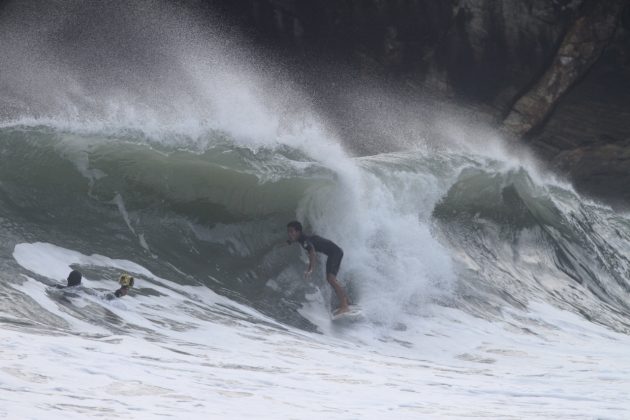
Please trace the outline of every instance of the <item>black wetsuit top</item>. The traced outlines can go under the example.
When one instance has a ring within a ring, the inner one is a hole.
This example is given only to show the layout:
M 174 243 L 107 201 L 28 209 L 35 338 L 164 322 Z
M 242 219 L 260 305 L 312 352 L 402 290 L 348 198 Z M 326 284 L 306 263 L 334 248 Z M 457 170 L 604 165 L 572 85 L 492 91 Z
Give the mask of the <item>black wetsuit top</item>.
M 302 234 L 298 240 L 301 246 L 307 251 L 313 249 L 317 252 L 320 252 L 327 255 L 326 269 L 326 273 L 337 275 L 343 255 L 343 250 L 333 242 L 329 240 L 316 235 L 309 236 Z
M 298 241 L 304 249 L 308 251 L 313 247 L 316 252 L 320 252 L 328 256 L 335 254 L 341 251 L 342 252 L 341 248 L 333 242 L 329 240 L 316 235 L 309 236 L 302 234 Z

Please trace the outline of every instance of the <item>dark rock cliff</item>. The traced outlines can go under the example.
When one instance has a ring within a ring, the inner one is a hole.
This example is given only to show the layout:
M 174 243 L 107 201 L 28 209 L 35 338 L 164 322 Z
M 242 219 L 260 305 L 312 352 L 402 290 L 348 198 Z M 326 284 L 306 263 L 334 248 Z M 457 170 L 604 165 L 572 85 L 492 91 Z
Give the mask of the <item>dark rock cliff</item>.
M 569 175 L 580 190 L 616 203 L 630 203 L 630 0 L 335 0 L 207 0 L 211 4 L 239 18 L 244 27 L 256 29 L 252 33 L 272 44 L 281 45 L 291 54 L 298 55 L 306 51 L 342 61 L 362 72 L 388 79 L 406 80 L 409 85 L 418 87 L 419 95 L 425 87 L 490 114 L 507 138 L 518 139 L 530 145 L 537 154 L 561 172 Z

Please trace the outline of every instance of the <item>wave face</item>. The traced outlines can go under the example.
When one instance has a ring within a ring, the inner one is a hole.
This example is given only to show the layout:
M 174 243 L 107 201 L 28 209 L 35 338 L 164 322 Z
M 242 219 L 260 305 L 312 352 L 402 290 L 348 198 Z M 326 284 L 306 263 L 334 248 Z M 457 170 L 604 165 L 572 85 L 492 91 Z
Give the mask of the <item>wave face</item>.
M 395 316 L 382 308 L 380 302 L 385 296 L 414 313 L 434 295 L 450 294 L 454 276 L 448 251 L 431 233 L 433 203 L 439 199 L 444 182 L 430 168 L 440 165 L 452 178 L 464 160 L 455 156 L 421 156 L 414 152 L 352 159 L 340 153 L 331 167 L 310 159 L 304 151 L 284 145 L 256 150 L 230 143 L 229 138 L 209 135 L 204 151 L 190 151 L 153 144 L 142 137 L 74 133 L 43 126 L 11 126 L 1 130 L 6 162 L 2 169 L 4 197 L 2 209 L 8 220 L 20 221 L 10 232 L 22 241 L 34 234 L 42 242 L 59 244 L 86 254 L 97 253 L 132 259 L 169 278 L 181 272 L 203 285 L 248 303 L 275 318 L 299 326 L 306 321 L 297 311 L 314 285 L 300 280 L 304 264 L 298 247 L 286 246 L 286 223 L 298 217 L 312 230 L 333 239 L 348 252 L 344 261 L 344 275 L 353 295 L 381 322 L 393 322 Z M 42 231 L 39 216 L 47 220 Z M 104 248 L 93 249 L 95 241 Z M 327 291 L 318 280 L 315 285 Z
M 622 416 L 630 410 L 619 386 L 630 373 L 625 353 L 630 343 L 630 217 L 581 197 L 568 185 L 551 177 L 526 158 L 514 158 L 485 133 L 445 118 L 427 122 L 437 134 L 417 139 L 400 125 L 407 148 L 365 156 L 352 156 L 349 147 L 284 73 L 211 25 L 200 25 L 194 14 L 157 2 L 95 6 L 92 10 L 70 1 L 45 22 L 18 2 L 5 7 L 2 36 L 12 41 L 2 45 L 0 143 L 0 323 L 7 367 L 0 371 L 0 382 L 12 395 L 0 398 L 6 414 L 29 416 L 95 415 L 155 417 L 169 415 L 286 417 L 297 410 L 304 419 L 325 413 L 346 417 L 459 417 L 470 414 L 456 407 L 477 407 L 478 415 L 506 415 L 506 402 L 520 402 L 507 412 L 518 417 Z M 305 257 L 297 246 L 285 245 L 287 221 L 301 219 L 309 230 L 334 240 L 345 250 L 340 277 L 352 300 L 362 306 L 365 319 L 354 325 L 332 324 L 329 313 L 338 304 L 324 279 L 322 261 L 312 281 L 303 280 Z M 135 275 L 137 285 L 127 298 L 106 300 L 122 271 Z M 52 289 L 73 268 L 84 273 L 83 286 L 74 290 Z M 89 27 L 90 36 L 75 44 L 68 43 Z M 114 27 L 105 26 L 97 16 L 115 19 Z M 38 401 L 29 408 L 19 402 L 28 397 Z

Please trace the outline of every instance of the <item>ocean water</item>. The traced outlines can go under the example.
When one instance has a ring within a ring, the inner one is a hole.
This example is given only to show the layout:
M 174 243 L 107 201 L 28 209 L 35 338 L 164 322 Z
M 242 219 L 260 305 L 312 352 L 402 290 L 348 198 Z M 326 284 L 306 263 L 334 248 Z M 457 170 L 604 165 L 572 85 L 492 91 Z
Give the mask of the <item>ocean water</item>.
M 108 2 L 88 7 L 78 1 L 32 8 L 17 1 L 6 5 L 0 20 L 0 123 L 0 419 L 66 418 L 322 418 L 630 418 L 630 216 L 590 200 L 485 129 L 436 112 L 417 117 L 432 130 L 407 130 L 419 121 L 398 121 L 398 147 L 386 145 L 370 154 L 358 154 L 283 69 L 212 18 L 163 2 Z M 286 222 L 299 218 L 309 230 L 336 241 L 345 251 L 339 277 L 354 303 L 363 307 L 364 319 L 351 323 L 333 323 L 329 315 L 338 303 L 324 279 L 322 258 L 311 281 L 303 278 L 306 260 L 299 247 L 286 245 Z M 107 300 L 123 271 L 137 279 L 128 297 Z M 55 289 L 73 268 L 84 273 L 82 287 Z M 374 126 L 383 115 L 374 112 Z

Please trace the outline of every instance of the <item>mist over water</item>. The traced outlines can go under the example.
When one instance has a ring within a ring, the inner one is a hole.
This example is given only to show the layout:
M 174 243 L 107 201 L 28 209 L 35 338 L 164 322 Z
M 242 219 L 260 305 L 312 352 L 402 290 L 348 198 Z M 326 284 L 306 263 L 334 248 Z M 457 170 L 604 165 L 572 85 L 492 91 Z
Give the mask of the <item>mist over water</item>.
M 576 385 L 557 397 L 542 417 L 580 412 L 609 415 L 615 406 L 627 411 L 621 391 L 612 389 L 630 372 L 627 362 L 615 364 L 630 331 L 630 218 L 577 195 L 571 186 L 544 171 L 525 153 L 503 143 L 490 129 L 452 108 L 407 103 L 395 94 L 348 87 L 344 97 L 358 118 L 340 127 L 284 69 L 207 11 L 163 2 L 49 2 L 44 4 L 8 2 L 0 20 L 0 116 L 0 293 L 0 324 L 11 355 L 36 333 L 41 356 L 27 355 L 28 365 L 55 366 L 58 356 L 45 350 L 54 343 L 80 360 L 86 360 L 80 348 L 94 346 L 104 369 L 59 375 L 61 382 L 88 381 L 127 360 L 131 371 L 80 395 L 120 395 L 126 388 L 158 398 L 176 393 L 177 380 L 190 386 L 184 411 L 199 416 L 194 404 L 210 389 L 220 389 L 216 414 L 245 413 L 242 405 L 225 403 L 224 396 L 266 395 L 261 407 L 276 399 L 286 404 L 268 412 L 270 418 L 286 417 L 290 400 L 301 404 L 305 414 L 313 404 L 304 394 L 315 391 L 331 405 L 342 404 L 325 381 L 345 391 L 346 417 L 369 413 L 350 406 L 374 404 L 383 413 L 461 416 L 437 399 L 432 407 L 411 404 L 398 395 L 409 390 L 480 404 L 492 413 L 500 413 L 504 403 L 489 396 L 506 377 L 526 401 L 515 415 L 535 415 L 539 398 L 528 387 L 552 390 L 577 378 Z M 345 250 L 339 278 L 353 301 L 362 307 L 366 319 L 350 327 L 331 324 L 329 313 L 338 304 L 324 278 L 322 257 L 311 282 L 302 279 L 306 260 L 299 247 L 285 245 L 287 221 L 300 219 L 310 231 L 333 240 Z M 138 284 L 129 297 L 112 302 L 104 300 L 122 270 L 134 274 Z M 73 268 L 84 272 L 83 289 L 69 293 L 49 289 Z M 141 362 L 160 372 L 174 356 L 184 369 L 162 377 L 159 385 L 141 372 Z M 368 121 L 359 132 L 370 132 L 369 154 L 357 155 L 357 139 L 346 136 L 348 127 Z M 3 371 L 10 390 L 28 375 L 21 363 Z M 141 410 L 154 416 L 176 412 L 183 407 L 170 402 L 162 412 L 147 403 Z M 596 409 L 579 396 L 598 386 L 602 403 Z M 581 347 L 574 365 L 563 365 L 568 348 Z M 600 339 L 611 345 L 604 356 L 597 355 L 592 344 Z M 384 388 L 398 405 L 374 399 Z M 22 412 L 17 398 L 5 401 L 13 413 Z M 89 402 L 88 414 L 103 409 L 104 401 Z M 522 366 L 531 363 L 541 376 L 534 380 Z M 455 390 L 434 392 L 444 379 Z M 28 415 L 52 408 L 52 402 L 34 408 Z M 52 366 L 40 373 L 44 378 L 58 374 Z M 313 387 L 303 393 L 293 380 Z M 366 377 L 352 369 L 358 359 Z M 206 382 L 217 375 L 231 383 Z M 40 380 L 41 390 L 51 392 L 47 380 Z M 282 391 L 267 390 L 269 383 L 279 384 Z M 128 407 L 118 407 L 115 415 L 128 413 Z M 256 372 L 253 384 L 244 372 Z M 339 351 L 340 360 L 324 356 Z M 53 393 L 65 401 L 68 392 Z M 443 370 L 454 376 L 440 380 Z

